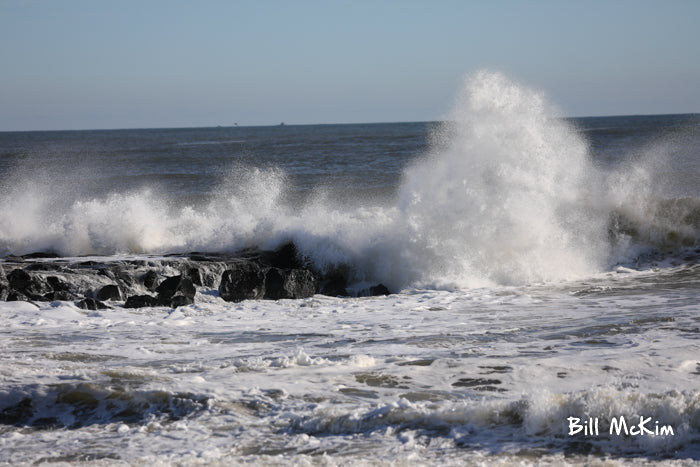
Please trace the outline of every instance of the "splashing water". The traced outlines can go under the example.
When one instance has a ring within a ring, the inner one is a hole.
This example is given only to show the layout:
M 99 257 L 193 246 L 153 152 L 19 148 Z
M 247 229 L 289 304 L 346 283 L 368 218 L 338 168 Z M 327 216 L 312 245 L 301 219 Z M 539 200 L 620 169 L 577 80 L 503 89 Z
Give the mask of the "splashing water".
M 649 235 L 642 219 L 647 212 L 662 212 L 649 201 L 657 193 L 637 189 L 650 184 L 650 172 L 643 164 L 605 174 L 591 162 L 586 142 L 576 129 L 558 117 L 541 93 L 525 88 L 498 73 L 482 71 L 467 79 L 450 116 L 432 134 L 432 148 L 405 171 L 395 199 L 386 204 L 368 203 L 356 208 L 340 205 L 318 195 L 295 207 L 286 202 L 290 183 L 286 174 L 277 168 L 237 167 L 230 171 L 207 204 L 181 206 L 152 189 L 112 194 L 101 198 L 71 195 L 69 188 L 31 181 L 8 186 L 0 204 L 0 251 L 8 254 L 50 249 L 66 255 L 200 251 L 233 251 L 248 247 L 273 248 L 292 239 L 302 253 L 321 271 L 346 266 L 355 282 L 381 281 L 395 291 L 405 287 L 461 288 L 499 284 L 518 284 L 575 278 L 604 269 L 610 261 L 630 256 L 629 229 L 616 229 L 617 250 L 608 239 L 611 219 L 637 222 L 637 236 Z M 679 208 L 691 224 L 678 227 L 686 243 L 698 237 L 692 214 L 700 211 L 695 197 Z

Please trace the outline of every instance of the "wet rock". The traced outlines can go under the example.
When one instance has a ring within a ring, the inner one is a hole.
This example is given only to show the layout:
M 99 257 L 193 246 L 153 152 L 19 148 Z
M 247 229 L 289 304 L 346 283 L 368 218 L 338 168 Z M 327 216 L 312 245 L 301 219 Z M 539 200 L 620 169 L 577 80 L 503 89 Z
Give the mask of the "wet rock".
M 146 289 L 151 291 L 155 291 L 158 285 L 158 275 L 156 271 L 152 270 L 148 270 L 142 277 L 141 279 Z
M 70 291 L 64 290 L 58 290 L 44 294 L 43 298 L 48 301 L 72 301 L 80 298 L 80 296 Z
M 4 259 L 6 262 L 17 263 L 22 263 L 26 260 L 20 256 L 19 256 L 11 254 L 6 256 L 5 255 Z
M 265 275 L 265 293 L 264 298 L 271 299 L 294 299 L 311 297 L 316 293 L 317 287 L 317 280 L 311 271 L 303 269 L 297 269 L 285 270 L 277 268 L 270 268 Z
M 38 300 L 45 300 L 42 295 L 54 291 L 51 287 L 39 277 L 31 275 L 24 270 L 20 269 L 15 269 L 6 275 L 10 289 L 11 289 L 20 293 L 31 299 Z
M 97 300 L 103 300 L 101 301 L 110 300 L 121 300 L 122 296 L 121 292 L 118 286 L 113 284 L 109 284 L 104 286 L 97 292 L 96 296 Z
M 370 296 L 374 296 L 389 295 L 391 294 L 387 287 L 380 283 L 381 284 L 379 284 L 375 286 L 371 286 L 369 290 Z
M 282 269 L 302 269 L 304 265 L 300 258 L 298 250 L 296 246 L 293 242 L 289 242 L 272 252 L 268 252 L 266 256 L 266 260 L 271 267 Z
M 9 290 L 7 296 L 5 300 L 9 302 L 16 301 L 31 301 L 32 299 L 26 295 L 21 292 L 14 290 Z
M 105 304 L 100 301 L 90 298 L 86 298 L 76 303 L 76 306 L 82 309 L 89 310 L 95 310 L 108 309 L 109 307 Z
M 159 305 L 158 300 L 156 297 L 149 295 L 135 295 L 127 298 L 124 305 L 125 308 L 130 308 L 153 307 Z
M 320 289 L 320 293 L 324 295 L 337 297 L 342 296 L 350 296 L 346 288 L 347 286 L 347 281 L 341 278 L 336 277 L 329 279 L 322 284 Z
M 168 306 L 172 308 L 176 308 L 181 306 L 185 306 L 189 305 L 194 304 L 194 298 L 182 295 L 174 295 L 169 301 Z
M 174 307 L 186 305 L 194 303 L 194 298 L 196 293 L 196 289 L 191 279 L 181 275 L 166 278 L 156 289 L 158 295 L 157 299 L 161 305 Z
M 28 259 L 35 259 L 56 258 L 60 258 L 60 255 L 58 253 L 51 251 L 47 251 L 49 252 L 35 252 L 23 255 L 22 256 L 25 260 Z
M 202 275 L 200 269 L 196 267 L 190 267 L 182 274 L 187 278 L 192 281 L 193 284 L 197 286 L 202 286 L 203 282 Z
M 9 286 L 13 289 L 19 290 L 23 290 L 27 288 L 31 285 L 32 281 L 32 277 L 25 271 L 21 269 L 13 269 L 7 276 Z
M 229 267 L 222 275 L 219 287 L 219 294 L 222 299 L 233 302 L 237 302 L 249 299 L 260 299 L 264 297 L 265 293 L 265 275 L 263 270 L 259 264 L 248 261 L 231 264 Z
M 70 291 L 70 284 L 62 280 L 58 277 L 54 276 L 50 276 L 46 278 L 46 281 L 53 290 L 54 291 Z

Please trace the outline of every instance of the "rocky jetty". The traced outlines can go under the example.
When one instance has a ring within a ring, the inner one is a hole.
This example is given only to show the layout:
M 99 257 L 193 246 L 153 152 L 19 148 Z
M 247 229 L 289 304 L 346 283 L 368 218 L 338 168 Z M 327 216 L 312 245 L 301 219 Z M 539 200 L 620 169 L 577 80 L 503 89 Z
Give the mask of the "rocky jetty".
M 289 243 L 274 251 L 249 250 L 235 254 L 193 253 L 178 255 L 136 257 L 124 259 L 113 257 L 64 258 L 50 253 L 37 253 L 20 256 L 9 255 L 0 260 L 0 301 L 72 301 L 80 308 L 94 310 L 118 306 L 129 308 L 164 306 L 174 308 L 195 303 L 197 289 L 217 290 L 222 299 L 233 302 L 264 299 L 295 299 L 306 298 L 318 293 L 336 296 L 348 296 L 347 275 L 338 273 L 324 274 L 313 269 L 300 257 L 294 244 Z M 385 286 L 379 284 L 368 289 L 367 295 L 382 295 L 390 293 Z

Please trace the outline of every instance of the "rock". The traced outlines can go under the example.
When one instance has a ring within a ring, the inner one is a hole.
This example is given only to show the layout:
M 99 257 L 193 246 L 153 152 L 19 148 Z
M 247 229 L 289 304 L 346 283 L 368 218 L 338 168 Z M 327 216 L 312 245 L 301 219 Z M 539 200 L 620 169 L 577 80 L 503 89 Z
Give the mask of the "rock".
M 159 297 L 167 300 L 177 294 L 180 294 L 186 296 L 194 297 L 196 293 L 196 288 L 190 279 L 181 275 L 166 278 L 156 289 Z
M 66 291 L 70 290 L 70 285 L 59 278 L 55 276 L 46 277 L 46 281 L 49 285 L 54 291 Z
M 219 287 L 219 294 L 221 298 L 227 301 L 236 302 L 249 299 L 260 299 L 264 297 L 265 293 L 265 274 L 261 267 L 257 264 L 249 261 L 235 263 L 230 265 L 230 269 L 225 270 L 222 275 Z
M 53 291 L 51 287 L 37 276 L 33 276 L 21 269 L 15 269 L 6 275 L 7 277 L 10 289 L 19 292 L 29 298 L 35 300 L 45 300 L 42 295 Z
M 301 269 L 304 265 L 300 259 L 298 251 L 295 244 L 293 242 L 289 242 L 276 250 L 268 254 L 267 259 L 271 267 L 282 269 Z
M 371 286 L 369 290 L 370 296 L 374 296 L 389 295 L 391 294 L 387 287 L 380 283 L 381 284 L 379 284 L 375 286 Z
M 21 292 L 19 292 L 15 290 L 10 290 L 7 295 L 6 300 L 7 301 L 9 302 L 14 301 L 31 301 L 30 297 L 27 296 Z
M 158 301 L 160 305 L 174 307 L 186 305 L 194 303 L 194 298 L 196 293 L 196 289 L 191 279 L 181 275 L 166 278 L 157 288 L 158 296 Z
M 172 308 L 194 304 L 194 298 L 182 295 L 174 295 L 170 300 L 169 306 Z
M 9 288 L 6 284 L 0 283 L 0 300 L 5 301 L 6 301 L 9 293 Z
M 13 269 L 7 276 L 8 281 L 9 285 L 12 289 L 21 290 L 25 290 L 31 285 L 32 281 L 32 277 L 25 271 L 21 269 Z
M 86 298 L 76 303 L 76 306 L 82 309 L 89 310 L 109 309 L 109 307 L 100 301 L 90 298 Z
M 124 305 L 125 308 L 130 308 L 153 307 L 159 305 L 158 300 L 156 297 L 149 295 L 136 295 L 128 297 Z
M 316 277 L 309 270 L 299 269 L 284 270 L 277 268 L 270 268 L 265 275 L 265 293 L 264 298 L 277 300 L 278 299 L 290 299 L 307 298 L 312 296 L 316 293 L 317 285 Z
M 158 275 L 156 271 L 152 270 L 148 270 L 142 277 L 141 279 L 146 289 L 151 291 L 155 291 L 158 285 Z
M 189 267 L 183 275 L 192 281 L 193 284 L 197 286 L 202 286 L 203 284 L 202 275 L 200 269 L 196 267 Z
M 122 296 L 121 292 L 118 286 L 113 284 L 109 284 L 104 286 L 97 292 L 96 296 L 97 300 L 121 300 Z
M 59 258 L 61 257 L 58 253 L 50 251 L 46 252 L 35 252 L 23 255 L 22 256 L 25 260 L 28 259 L 38 259 L 55 258 Z
M 65 290 L 58 290 L 44 294 L 43 298 L 48 301 L 71 301 L 76 300 L 79 296 L 69 291 Z
M 6 256 L 5 255 L 4 259 L 6 262 L 17 263 L 22 263 L 26 260 L 20 256 L 19 256 L 11 254 Z
M 349 294 L 346 288 L 348 282 L 342 278 L 337 277 L 328 280 L 324 283 L 322 285 L 320 289 L 320 293 L 324 295 L 331 296 L 348 296 Z

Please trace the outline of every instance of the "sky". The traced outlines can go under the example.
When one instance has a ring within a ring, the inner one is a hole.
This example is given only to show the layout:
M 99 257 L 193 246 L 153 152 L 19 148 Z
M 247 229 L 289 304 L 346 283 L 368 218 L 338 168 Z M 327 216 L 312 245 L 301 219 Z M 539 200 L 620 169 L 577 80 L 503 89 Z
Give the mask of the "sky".
M 440 120 L 448 113 L 465 77 L 482 69 L 504 72 L 511 79 L 543 92 L 564 116 L 587 116 L 700 112 L 700 0 L 471 0 L 199 0 L 58 0 L 0 0 L 0 131 L 115 128 L 129 128 L 293 124 L 418 121 Z

